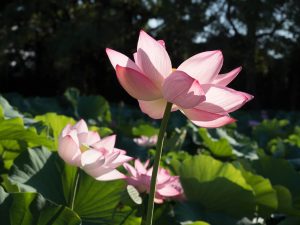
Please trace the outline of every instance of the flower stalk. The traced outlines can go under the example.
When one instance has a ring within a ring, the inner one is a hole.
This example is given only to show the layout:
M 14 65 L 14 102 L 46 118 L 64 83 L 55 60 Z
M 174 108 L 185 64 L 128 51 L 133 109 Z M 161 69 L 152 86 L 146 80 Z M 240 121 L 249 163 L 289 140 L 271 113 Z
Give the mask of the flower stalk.
M 146 225 L 152 225 L 154 206 L 154 201 L 156 189 L 156 183 L 158 170 L 162 153 L 163 147 L 164 138 L 168 121 L 169 119 L 172 106 L 172 103 L 167 102 L 166 106 L 161 124 L 160 128 L 156 147 L 156 151 L 153 168 L 151 179 L 150 190 L 149 194 L 147 212 L 146 221 Z M 144 224 L 143 222 L 142 220 L 142 224 Z
M 73 211 L 74 207 L 74 206 L 76 195 L 78 191 L 79 182 L 80 178 L 80 170 L 78 167 L 76 170 L 76 173 L 74 181 L 74 185 L 72 189 L 72 194 L 70 203 L 70 207 Z

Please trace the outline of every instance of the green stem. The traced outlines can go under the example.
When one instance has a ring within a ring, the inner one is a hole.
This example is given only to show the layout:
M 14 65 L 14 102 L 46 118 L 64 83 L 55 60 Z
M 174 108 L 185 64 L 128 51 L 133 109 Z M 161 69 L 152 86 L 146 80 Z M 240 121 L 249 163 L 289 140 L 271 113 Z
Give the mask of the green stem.
M 154 200 L 156 188 L 156 183 L 158 170 L 162 153 L 164 138 L 167 125 L 169 119 L 172 106 L 172 105 L 173 104 L 168 102 L 166 106 L 161 124 L 159 133 L 156 147 L 156 151 L 153 168 L 151 179 L 150 191 L 148 201 L 147 214 L 146 221 L 146 225 L 152 225 L 153 216 L 154 204 Z M 143 225 L 143 220 L 142 223 Z
M 141 221 L 141 225 L 145 225 L 146 224 L 147 208 L 148 201 L 149 197 L 148 194 L 144 194 L 146 193 L 142 194 L 144 195 L 143 199 L 143 203 L 141 209 L 142 214 Z
M 74 206 L 76 195 L 78 190 L 78 186 L 80 177 L 80 170 L 81 169 L 77 168 L 75 178 L 74 187 L 73 185 L 73 190 L 71 198 L 71 202 L 70 207 L 73 211 L 74 208 Z

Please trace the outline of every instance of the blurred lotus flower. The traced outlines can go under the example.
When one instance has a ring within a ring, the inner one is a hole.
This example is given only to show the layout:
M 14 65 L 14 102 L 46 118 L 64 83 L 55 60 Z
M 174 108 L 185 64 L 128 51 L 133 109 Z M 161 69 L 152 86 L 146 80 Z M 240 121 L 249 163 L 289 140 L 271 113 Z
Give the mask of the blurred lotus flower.
M 158 137 L 159 136 L 155 135 L 150 137 L 146 136 L 142 136 L 138 138 L 134 138 L 133 141 L 138 145 L 144 147 L 151 147 L 156 145 Z
M 269 118 L 268 114 L 266 110 L 262 110 L 261 113 L 261 117 L 263 120 L 267 120 Z
M 253 120 L 249 120 L 248 123 L 249 126 L 254 127 L 259 125 L 261 123 L 259 121 Z
M 223 57 L 221 51 L 209 51 L 197 54 L 186 60 L 176 69 L 172 69 L 171 62 L 163 41 L 157 41 L 150 36 L 145 32 L 141 30 L 137 46 L 137 52 L 133 54 L 134 62 L 126 56 L 114 50 L 106 48 L 106 51 L 111 63 L 116 70 L 117 78 L 124 89 L 133 97 L 139 101 L 139 105 L 142 111 L 154 119 L 161 119 L 167 102 L 173 103 L 172 111 L 180 110 L 184 114 L 194 123 L 199 126 L 206 127 L 219 127 L 235 121 L 228 113 L 235 111 L 254 97 L 244 92 L 236 91 L 226 87 L 240 72 L 241 67 L 235 69 L 225 74 L 219 74 L 223 61 Z
M 159 167 L 157 178 L 156 186 L 155 199 L 154 198 L 155 203 L 162 203 L 166 199 L 184 199 L 183 189 L 180 183 L 178 176 L 171 176 L 167 170 Z M 139 159 L 135 159 L 134 167 L 127 163 L 124 164 L 124 167 L 128 172 L 130 176 L 127 177 L 128 184 L 132 185 L 141 193 L 145 193 L 143 192 L 149 193 L 150 189 L 151 176 L 152 172 L 152 168 L 147 169 L 149 162 L 148 160 L 145 164 L 141 163 Z
M 69 164 L 82 168 L 85 172 L 93 177 L 98 180 L 108 180 L 121 179 L 126 177 L 116 169 L 119 166 L 132 159 L 131 157 L 125 155 L 126 151 L 114 148 L 116 137 L 115 135 L 109 136 L 101 139 L 97 132 L 92 131 L 88 131 L 88 127 L 84 120 L 81 120 L 73 126 L 67 125 L 63 130 L 61 134 L 59 139 L 59 143 L 58 154 L 63 160 Z

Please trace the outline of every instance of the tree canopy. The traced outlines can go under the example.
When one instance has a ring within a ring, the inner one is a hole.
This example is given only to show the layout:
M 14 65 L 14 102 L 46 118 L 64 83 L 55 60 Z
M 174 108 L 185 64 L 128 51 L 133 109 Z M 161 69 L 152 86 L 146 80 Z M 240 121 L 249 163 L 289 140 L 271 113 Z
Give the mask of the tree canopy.
M 50 96 L 62 94 L 67 87 L 73 86 L 79 88 L 84 94 L 100 94 L 113 101 L 130 101 L 129 97 L 119 85 L 105 53 L 105 48 L 110 47 L 129 55 L 135 51 L 139 30 L 143 29 L 160 39 L 164 39 L 174 67 L 178 66 L 184 59 L 202 51 L 218 49 L 222 50 L 225 59 L 222 73 L 241 65 L 243 69 L 238 78 L 233 82 L 232 86 L 256 95 L 249 107 L 260 109 L 300 109 L 300 81 L 299 77 L 300 63 L 300 2 L 296 0 L 257 0 L 253 1 L 239 0 L 217 0 L 213 1 L 195 0 L 186 1 L 180 0 L 110 0 L 75 0 L 71 1 L 61 0 L 27 0 L 22 1 L 12 0 L 2 0 L 0 4 L 0 74 L 1 78 L 0 87 L 1 92 L 18 92 L 27 96 L 37 95 Z

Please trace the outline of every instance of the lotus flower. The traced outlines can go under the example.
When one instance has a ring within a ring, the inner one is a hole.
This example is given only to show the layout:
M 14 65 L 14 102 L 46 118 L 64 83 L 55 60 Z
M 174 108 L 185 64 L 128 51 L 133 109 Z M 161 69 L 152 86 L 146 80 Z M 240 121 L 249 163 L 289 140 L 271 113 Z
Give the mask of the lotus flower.
M 204 127 L 219 127 L 235 121 L 228 113 L 235 111 L 254 97 L 252 95 L 225 87 L 237 76 L 242 67 L 237 68 L 226 74 L 219 74 L 223 61 L 223 57 L 221 51 L 209 51 L 197 54 L 186 60 L 176 69 L 172 69 L 171 62 L 163 41 L 158 41 L 154 39 L 145 32 L 141 30 L 137 46 L 137 52 L 133 54 L 134 61 L 121 53 L 111 49 L 107 48 L 106 51 L 111 63 L 115 69 L 117 77 L 121 85 L 132 97 L 136 98 L 142 111 L 154 119 L 161 119 L 167 102 L 173 103 L 172 111 L 180 110 L 184 114 L 196 125 Z
M 81 120 L 74 125 L 75 126 L 68 125 L 64 128 L 60 136 L 59 141 L 58 155 L 68 164 L 82 168 L 86 173 L 98 180 L 109 180 L 122 179 L 126 178 L 124 174 L 115 169 L 119 166 L 132 159 L 131 157 L 125 155 L 126 151 L 114 148 L 116 137 L 115 135 L 110 136 L 100 139 L 99 133 L 92 131 L 88 131 L 88 127 L 84 120 Z
M 154 135 L 150 137 L 146 136 L 142 136 L 138 138 L 134 138 L 133 141 L 138 145 L 144 147 L 151 147 L 156 145 L 158 137 L 157 135 Z
M 155 199 L 154 198 L 155 203 L 162 203 L 166 199 L 183 199 L 184 197 L 183 190 L 180 183 L 178 176 L 171 176 L 167 170 L 162 168 L 159 168 L 157 176 Z M 147 169 L 149 162 L 148 160 L 145 164 L 142 164 L 140 160 L 136 158 L 134 165 L 134 167 L 127 163 L 124 164 L 124 167 L 128 172 L 130 176 L 127 177 L 128 184 L 132 185 L 137 188 L 140 193 L 144 192 L 149 193 L 150 189 L 151 176 L 152 172 L 152 168 Z

